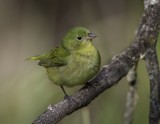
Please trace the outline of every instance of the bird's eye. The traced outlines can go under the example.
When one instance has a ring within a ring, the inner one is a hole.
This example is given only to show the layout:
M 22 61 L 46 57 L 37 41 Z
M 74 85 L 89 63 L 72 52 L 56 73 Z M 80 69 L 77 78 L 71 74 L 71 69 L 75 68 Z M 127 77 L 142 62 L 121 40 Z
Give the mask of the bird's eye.
M 78 36 L 77 39 L 80 40 L 83 38 Z

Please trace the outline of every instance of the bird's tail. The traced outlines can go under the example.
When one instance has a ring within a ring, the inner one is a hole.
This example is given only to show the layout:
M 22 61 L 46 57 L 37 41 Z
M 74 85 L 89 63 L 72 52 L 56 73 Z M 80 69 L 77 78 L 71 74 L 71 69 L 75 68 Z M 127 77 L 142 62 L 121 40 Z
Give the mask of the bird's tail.
M 40 60 L 44 58 L 45 56 L 45 54 L 41 54 L 43 55 L 38 55 L 27 58 L 26 60 Z

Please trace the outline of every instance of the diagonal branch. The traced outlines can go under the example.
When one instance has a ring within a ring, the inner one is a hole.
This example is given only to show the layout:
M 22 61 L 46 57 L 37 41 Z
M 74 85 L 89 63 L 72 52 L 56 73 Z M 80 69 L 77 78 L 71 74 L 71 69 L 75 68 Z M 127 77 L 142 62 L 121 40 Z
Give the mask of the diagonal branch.
M 118 55 L 113 57 L 111 61 L 108 65 L 104 66 L 97 76 L 86 85 L 80 90 L 73 95 L 68 99 L 62 101 L 54 105 L 50 105 L 47 110 L 40 115 L 33 123 L 34 124 L 55 124 L 66 116 L 83 107 L 86 106 L 94 99 L 104 91 L 118 83 L 118 81 L 122 79 L 139 59 L 141 54 L 144 54 L 146 49 L 146 42 L 149 35 L 154 32 L 158 33 L 158 28 L 155 28 L 159 26 L 160 10 L 160 5 L 159 3 L 147 7 L 147 10 L 146 8 L 140 24 L 138 28 L 138 32 L 135 40 L 125 51 Z M 154 24 L 151 22 L 155 22 Z

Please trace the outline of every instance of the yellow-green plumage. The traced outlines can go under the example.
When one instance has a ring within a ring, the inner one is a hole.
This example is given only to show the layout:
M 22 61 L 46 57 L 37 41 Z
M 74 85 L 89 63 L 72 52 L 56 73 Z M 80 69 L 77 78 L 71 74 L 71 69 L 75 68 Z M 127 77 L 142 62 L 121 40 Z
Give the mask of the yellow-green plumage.
M 47 71 L 48 77 L 54 84 L 61 86 L 66 86 L 71 87 L 77 85 L 84 84 L 92 78 L 97 74 L 100 68 L 100 57 L 99 53 L 92 43 L 92 39 L 96 36 L 94 34 L 89 32 L 86 28 L 80 27 L 76 27 L 72 29 L 71 29 L 65 36 L 62 42 L 62 44 L 58 47 L 45 54 L 40 55 L 38 56 L 34 56 L 28 59 L 35 60 L 39 60 L 39 65 L 43 66 L 45 67 Z

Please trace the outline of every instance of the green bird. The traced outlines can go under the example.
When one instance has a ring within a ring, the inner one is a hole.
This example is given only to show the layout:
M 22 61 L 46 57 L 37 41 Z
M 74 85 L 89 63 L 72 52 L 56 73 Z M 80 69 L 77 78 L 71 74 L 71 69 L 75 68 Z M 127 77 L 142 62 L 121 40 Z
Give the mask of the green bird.
M 92 39 L 96 37 L 96 35 L 92 33 L 88 30 L 86 28 L 80 27 L 74 27 L 65 35 L 62 41 L 61 45 L 52 50 L 51 50 L 47 53 L 35 56 L 28 58 L 31 60 L 39 60 L 39 65 L 44 67 L 47 71 L 48 77 L 54 84 L 59 85 L 62 89 L 66 97 L 67 95 L 63 87 L 64 86 L 71 87 L 84 84 L 95 76 L 98 72 L 100 68 L 100 64 L 101 62 L 99 53 L 92 43 Z

